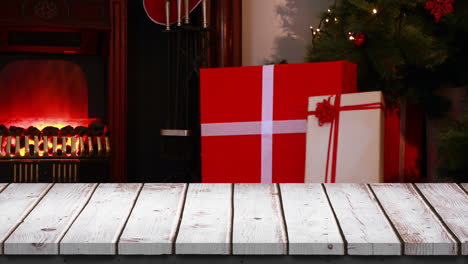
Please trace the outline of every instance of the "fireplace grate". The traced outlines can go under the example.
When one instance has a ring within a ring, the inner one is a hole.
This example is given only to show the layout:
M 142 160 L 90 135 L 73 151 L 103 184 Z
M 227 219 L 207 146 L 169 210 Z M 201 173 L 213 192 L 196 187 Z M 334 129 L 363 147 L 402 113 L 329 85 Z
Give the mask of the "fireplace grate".
M 106 158 L 110 155 L 111 146 L 110 148 L 109 132 L 105 130 L 105 126 L 100 124 L 93 124 L 88 127 L 79 126 L 75 128 L 68 126 L 59 129 L 55 127 L 46 127 L 41 131 L 35 127 L 31 127 L 26 130 L 22 128 L 12 126 L 8 130 L 4 125 L 0 125 L 0 140 L 1 146 L 0 151 L 0 159 L 22 159 L 26 158 L 43 159 L 84 159 L 89 158 L 93 159 Z
M 52 126 L 46 127 L 41 130 L 33 127 L 27 129 L 11 126 L 8 130 L 4 125 L 0 125 L 0 182 L 33 183 L 41 182 L 56 183 L 97 182 L 105 182 L 109 180 L 108 169 L 111 152 L 109 133 L 103 124 L 92 124 L 87 127 L 81 126 L 74 128 L 67 126 L 60 129 Z

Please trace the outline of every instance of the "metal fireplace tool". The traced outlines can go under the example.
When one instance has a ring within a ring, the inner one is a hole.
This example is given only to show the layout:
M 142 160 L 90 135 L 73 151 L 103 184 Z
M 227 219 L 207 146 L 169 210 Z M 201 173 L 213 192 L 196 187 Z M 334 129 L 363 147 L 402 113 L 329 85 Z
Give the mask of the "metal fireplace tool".
M 182 15 L 182 0 L 177 0 L 177 22 L 171 25 L 170 11 L 171 9 L 171 0 L 166 0 L 165 4 L 166 16 L 166 25 L 165 32 L 167 33 L 168 49 L 168 68 L 169 72 L 168 91 L 168 102 L 167 117 L 164 128 L 160 130 L 160 136 L 167 136 L 190 137 L 197 122 L 193 119 L 197 117 L 191 111 L 196 111 L 197 107 L 196 102 L 199 102 L 199 68 L 205 67 L 207 62 L 208 40 L 208 33 L 210 29 L 207 22 L 207 5 L 206 0 L 199 0 L 196 4 L 201 3 L 202 21 L 202 26 L 197 26 L 190 23 L 190 0 L 184 0 L 185 16 Z

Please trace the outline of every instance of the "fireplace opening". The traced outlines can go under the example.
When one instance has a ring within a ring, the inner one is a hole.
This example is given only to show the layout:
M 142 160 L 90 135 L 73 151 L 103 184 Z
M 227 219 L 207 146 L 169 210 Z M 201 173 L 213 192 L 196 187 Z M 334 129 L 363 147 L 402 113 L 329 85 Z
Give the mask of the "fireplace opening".
M 102 57 L 95 55 L 43 53 L 11 53 L 0 53 L 0 170 L 4 176 L 0 180 L 10 182 L 26 181 L 26 177 L 30 176 L 29 181 L 63 182 L 66 175 L 70 181 L 104 181 L 108 176 L 108 158 L 110 154 L 109 134 L 107 130 L 107 78 L 106 66 Z M 37 165 L 37 171 L 34 170 L 33 164 Z
M 0 0 L 2 4 L 0 11 L 0 72 L 3 76 L 0 82 L 0 147 L 6 141 L 11 145 L 9 149 L 10 155 L 4 156 L 0 155 L 0 182 L 8 182 L 24 180 L 27 172 L 29 182 L 32 178 L 45 182 L 60 182 L 66 173 L 68 181 L 72 179 L 81 182 L 126 181 L 126 121 L 126 91 L 127 1 L 91 0 L 78 1 L 62 0 L 48 1 L 54 8 L 45 10 L 41 5 L 44 1 L 20 1 Z M 109 137 L 112 151 L 106 145 Z M 6 73 L 11 71 L 16 72 L 12 75 Z M 10 77 L 20 81 L 9 80 Z
M 0 107 L 0 121 L 18 122 L 13 120 L 23 120 L 27 122 L 36 119 L 41 122 L 56 120 L 57 124 L 67 120 L 79 120 L 91 118 L 96 119 L 102 119 L 105 123 L 107 104 L 106 73 L 105 64 L 100 56 L 69 54 L 48 54 L 0 53 L 0 93 L 2 100 Z M 81 125 L 79 121 L 74 121 Z

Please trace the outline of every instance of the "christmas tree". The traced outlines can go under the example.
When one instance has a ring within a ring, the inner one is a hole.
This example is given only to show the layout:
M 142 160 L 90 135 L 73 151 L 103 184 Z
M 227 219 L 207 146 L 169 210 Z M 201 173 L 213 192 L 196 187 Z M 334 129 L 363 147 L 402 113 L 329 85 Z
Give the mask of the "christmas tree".
M 347 60 L 358 64 L 358 86 L 360 91 L 375 90 L 382 90 L 388 98 L 396 100 L 402 97 L 406 97 L 419 104 L 426 113 L 434 115 L 442 113 L 449 106 L 444 99 L 433 95 L 432 91 L 443 86 L 462 86 L 468 84 L 468 54 L 465 48 L 468 44 L 468 1 L 440 0 L 337 0 L 329 9 L 321 14 L 321 21 L 318 26 L 312 27 L 313 40 L 307 52 L 307 61 L 312 62 L 318 61 Z
M 451 178 L 459 182 L 466 182 L 468 179 L 468 163 L 466 162 L 468 153 L 468 112 L 464 118 L 464 122 L 457 122 L 438 135 L 438 139 L 440 143 L 439 150 L 440 161 L 439 168 L 439 174 L 447 178 Z

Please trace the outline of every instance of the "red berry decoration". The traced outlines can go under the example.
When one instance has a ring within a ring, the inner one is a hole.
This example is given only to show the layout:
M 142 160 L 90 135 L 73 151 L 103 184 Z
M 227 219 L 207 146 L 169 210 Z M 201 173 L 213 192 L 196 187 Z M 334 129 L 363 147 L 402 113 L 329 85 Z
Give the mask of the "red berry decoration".
M 426 4 L 425 9 L 430 10 L 432 15 L 434 15 L 436 19 L 437 24 L 438 23 L 441 17 L 446 15 L 446 13 L 453 13 L 454 11 L 453 6 L 454 0 L 429 0 Z
M 362 46 L 365 43 L 366 39 L 366 35 L 364 33 L 360 32 L 358 33 L 357 33 L 353 36 L 353 40 L 354 44 L 358 47 Z

